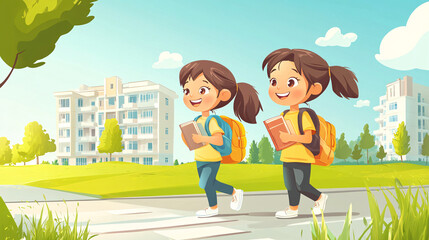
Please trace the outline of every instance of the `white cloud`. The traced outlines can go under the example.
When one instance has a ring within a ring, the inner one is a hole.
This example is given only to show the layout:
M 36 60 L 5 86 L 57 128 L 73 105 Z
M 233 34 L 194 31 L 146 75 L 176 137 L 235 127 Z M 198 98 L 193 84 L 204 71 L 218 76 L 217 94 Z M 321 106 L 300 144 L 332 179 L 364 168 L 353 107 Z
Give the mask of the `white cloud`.
M 369 107 L 370 103 L 370 101 L 368 100 L 358 100 L 354 106 L 354 107 L 359 108 L 365 107 Z
M 375 55 L 375 58 L 382 64 L 390 68 L 401 70 L 407 70 L 416 69 L 429 70 L 429 2 L 426 2 L 415 9 L 411 14 L 407 22 L 406 26 L 402 26 L 395 28 L 386 34 L 380 44 L 380 53 Z
M 161 53 L 160 53 L 158 61 L 153 64 L 152 67 L 158 69 L 171 69 L 178 68 L 183 66 L 183 57 L 178 53 L 170 53 L 169 51 L 165 51 Z
M 357 38 L 357 34 L 353 33 L 342 34 L 340 28 L 336 27 L 333 27 L 327 31 L 324 37 L 319 37 L 315 42 L 317 45 L 322 46 L 334 46 L 349 47 L 353 41 L 354 42 L 355 42 Z

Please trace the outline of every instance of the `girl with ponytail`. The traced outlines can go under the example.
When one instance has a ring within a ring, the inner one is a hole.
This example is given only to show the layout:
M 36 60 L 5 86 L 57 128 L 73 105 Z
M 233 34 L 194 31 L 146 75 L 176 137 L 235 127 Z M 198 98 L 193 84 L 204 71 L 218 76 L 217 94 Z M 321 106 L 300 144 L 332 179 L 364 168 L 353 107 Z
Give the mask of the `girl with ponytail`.
M 331 83 L 333 92 L 339 97 L 350 98 L 358 98 L 358 89 L 356 76 L 353 72 L 344 67 L 336 66 L 329 66 L 325 60 L 315 53 L 304 49 L 291 49 L 283 48 L 272 52 L 265 58 L 262 65 L 262 69 L 266 68 L 269 81 L 269 96 L 276 103 L 285 106 L 289 106 L 289 110 L 285 111 L 283 115 L 285 119 L 291 121 L 296 135 L 283 132 L 278 133 L 280 138 L 284 143 L 289 142 L 293 142 L 294 144 L 282 150 L 281 157 L 281 161 L 283 161 L 283 172 L 285 185 L 288 191 L 289 203 L 289 208 L 276 212 L 276 218 L 290 218 L 298 216 L 298 207 L 300 200 L 300 195 L 302 194 L 315 201 L 313 211 L 317 216 L 324 210 L 326 205 L 327 195 L 320 192 L 310 184 L 311 163 L 315 163 L 315 157 L 313 153 L 307 146 L 311 145 L 314 136 L 318 131 L 315 126 L 319 126 L 318 117 L 311 117 L 315 115 L 314 111 L 308 108 L 300 108 L 299 104 L 307 103 L 319 97 L 326 89 L 330 81 Z M 318 122 L 312 122 L 314 118 Z M 300 122 L 298 120 L 301 115 Z
M 222 136 L 224 132 L 217 122 L 216 118 L 211 118 L 209 123 L 206 126 L 206 120 L 210 115 L 210 111 L 224 107 L 235 98 L 234 103 L 234 113 L 239 119 L 249 123 L 256 123 L 256 116 L 262 108 L 257 91 L 250 85 L 246 83 L 237 83 L 232 73 L 224 66 L 216 62 L 205 60 L 190 62 L 182 68 L 179 75 L 180 84 L 183 88 L 183 100 L 186 106 L 191 110 L 197 112 L 201 112 L 201 117 L 197 119 L 197 124 L 203 127 L 208 126 L 211 136 L 193 135 L 193 141 L 196 143 L 208 143 L 205 145 L 195 150 L 195 157 L 198 173 L 200 178 L 199 185 L 206 193 L 209 204 L 209 208 L 196 212 L 197 217 L 210 217 L 218 214 L 216 190 L 233 196 L 230 206 L 233 210 L 240 210 L 243 199 L 243 191 L 226 184 L 217 181 L 216 177 L 222 158 L 221 154 L 210 145 L 222 146 L 223 142 Z

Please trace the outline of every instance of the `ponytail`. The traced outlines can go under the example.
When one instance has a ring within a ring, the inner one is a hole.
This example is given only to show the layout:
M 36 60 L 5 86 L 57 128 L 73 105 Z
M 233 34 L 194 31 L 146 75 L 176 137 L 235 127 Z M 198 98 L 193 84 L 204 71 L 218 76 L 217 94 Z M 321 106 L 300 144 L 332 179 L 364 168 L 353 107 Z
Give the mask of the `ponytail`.
M 346 67 L 336 66 L 332 66 L 327 69 L 331 72 L 330 73 L 332 88 L 334 92 L 337 96 L 347 98 L 345 99 L 352 98 L 358 98 L 359 94 L 357 83 L 357 79 L 354 73 L 347 68 Z
M 234 102 L 234 113 L 239 119 L 244 121 L 248 123 L 256 123 L 256 115 L 260 112 L 258 111 L 263 110 L 260 102 L 258 97 L 258 93 L 251 84 L 244 83 L 237 83 L 237 91 Z

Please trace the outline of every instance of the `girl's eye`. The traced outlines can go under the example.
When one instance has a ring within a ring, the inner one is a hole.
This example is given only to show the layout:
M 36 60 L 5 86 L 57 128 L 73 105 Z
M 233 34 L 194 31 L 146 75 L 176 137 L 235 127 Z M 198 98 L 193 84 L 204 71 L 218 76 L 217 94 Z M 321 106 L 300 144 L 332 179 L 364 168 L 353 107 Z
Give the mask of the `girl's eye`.
M 292 77 L 293 78 L 289 78 L 287 82 L 288 87 L 292 88 L 298 85 L 298 81 L 297 79 Z
M 270 82 L 271 86 L 276 86 L 277 84 L 277 80 L 275 78 L 271 78 L 273 79 L 270 79 Z
M 207 87 L 202 87 L 199 89 L 199 93 L 202 95 L 208 94 L 209 92 L 209 88 Z
M 190 92 L 190 90 L 186 88 L 187 89 L 183 89 L 183 93 L 186 95 L 188 95 Z

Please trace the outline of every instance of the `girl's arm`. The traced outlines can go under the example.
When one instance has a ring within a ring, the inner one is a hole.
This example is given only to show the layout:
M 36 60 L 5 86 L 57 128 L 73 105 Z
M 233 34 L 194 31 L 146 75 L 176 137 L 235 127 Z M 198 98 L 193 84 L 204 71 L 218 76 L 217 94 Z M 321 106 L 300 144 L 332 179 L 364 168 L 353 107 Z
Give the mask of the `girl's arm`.
M 193 134 L 193 139 L 195 143 L 199 143 L 203 142 L 216 145 L 219 146 L 221 146 L 223 143 L 222 133 L 216 133 L 211 136 L 204 136 L 196 134 Z
M 312 139 L 312 134 L 313 130 L 306 130 L 303 135 L 292 135 L 286 132 L 284 132 L 280 131 L 280 138 L 284 143 L 292 141 L 293 142 L 303 143 L 306 144 L 311 143 Z

